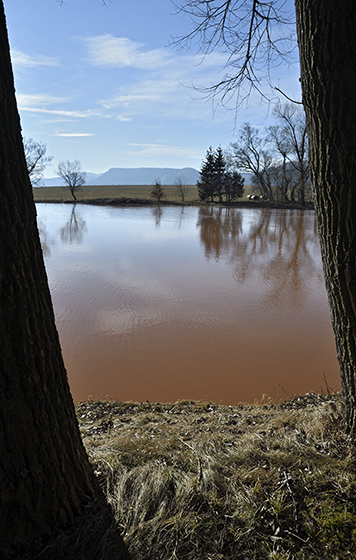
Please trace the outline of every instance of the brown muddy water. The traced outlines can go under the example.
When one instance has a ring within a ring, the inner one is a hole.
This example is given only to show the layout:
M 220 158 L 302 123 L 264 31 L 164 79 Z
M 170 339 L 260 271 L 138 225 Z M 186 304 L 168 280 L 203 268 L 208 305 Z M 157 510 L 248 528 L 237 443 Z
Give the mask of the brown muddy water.
M 58 328 L 71 388 L 75 402 L 91 398 L 159 402 L 185 399 L 206 400 L 227 404 L 273 399 L 280 400 L 301 393 L 326 390 L 326 382 L 333 390 L 340 387 L 336 355 L 324 285 L 314 211 L 291 210 L 172 207 L 150 208 L 138 207 L 120 208 L 62 204 L 37 204 L 38 221 Z

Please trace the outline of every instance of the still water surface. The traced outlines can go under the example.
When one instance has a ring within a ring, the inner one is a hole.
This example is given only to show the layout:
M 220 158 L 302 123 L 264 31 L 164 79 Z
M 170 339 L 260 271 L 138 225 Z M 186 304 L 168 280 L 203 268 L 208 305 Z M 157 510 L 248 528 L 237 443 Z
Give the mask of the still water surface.
M 260 400 L 266 396 L 277 400 L 303 392 L 325 389 L 324 376 L 331 387 L 339 388 L 338 368 L 323 278 L 314 212 L 260 209 L 145 207 L 114 208 L 81 205 L 37 204 L 38 220 L 58 328 L 72 392 L 76 402 L 90 397 L 142 401 L 174 401 L 187 398 L 234 404 L 238 402 Z

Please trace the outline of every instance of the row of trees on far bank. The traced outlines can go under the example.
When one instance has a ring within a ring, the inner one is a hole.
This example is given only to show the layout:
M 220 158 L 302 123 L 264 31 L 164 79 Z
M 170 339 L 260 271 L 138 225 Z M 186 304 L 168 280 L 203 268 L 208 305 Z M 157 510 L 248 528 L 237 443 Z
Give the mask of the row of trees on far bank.
M 292 103 L 279 104 L 275 108 L 273 112 L 277 124 L 268 127 L 261 133 L 257 127 L 253 127 L 250 123 L 245 123 L 241 126 L 236 141 L 231 143 L 228 150 L 224 154 L 221 148 L 214 150 L 210 147 L 202 164 L 200 175 L 200 179 L 197 184 L 200 200 L 213 202 L 216 198 L 221 203 L 225 197 L 226 202 L 231 202 L 243 196 L 243 182 L 239 171 L 252 175 L 253 191 L 267 200 L 274 202 L 298 202 L 303 205 L 311 198 L 308 161 L 308 141 L 306 121 L 304 112 L 302 108 Z
M 244 123 L 240 129 L 237 140 L 230 144 L 228 156 L 231 165 L 241 171 L 250 173 L 253 177 L 252 181 L 256 193 L 271 201 L 286 202 L 298 202 L 303 205 L 306 201 L 311 199 L 308 159 L 308 141 L 307 128 L 304 110 L 298 105 L 291 103 L 279 104 L 272 110 L 277 124 L 267 127 L 261 134 L 258 128 L 252 126 L 248 123 Z

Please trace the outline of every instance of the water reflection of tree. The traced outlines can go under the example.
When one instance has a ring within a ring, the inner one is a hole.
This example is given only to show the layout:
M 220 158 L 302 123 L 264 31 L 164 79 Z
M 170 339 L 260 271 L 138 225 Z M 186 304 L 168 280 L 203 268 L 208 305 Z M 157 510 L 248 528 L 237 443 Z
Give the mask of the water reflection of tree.
M 182 206 L 178 222 L 178 230 L 181 230 L 184 224 L 185 218 L 185 210 L 184 206 Z
M 208 259 L 213 258 L 217 260 L 224 254 L 229 253 L 237 242 L 242 230 L 242 211 L 231 208 L 209 207 L 201 207 L 199 211 L 197 226 L 200 230 L 200 238 L 205 250 L 205 257 Z
M 287 302 L 289 308 L 295 309 L 304 305 L 309 295 L 311 284 L 316 281 L 322 282 L 322 271 L 320 265 L 315 262 L 315 256 L 318 252 L 318 240 L 315 220 L 311 217 L 309 212 L 293 210 L 286 211 L 262 209 L 254 215 L 255 221 L 247 228 L 242 228 L 243 210 L 224 208 L 202 208 L 199 213 L 198 223 L 201 240 L 204 246 L 206 258 L 214 257 L 218 260 L 224 256 L 232 266 L 234 279 L 241 285 L 256 277 L 260 279 L 265 290 L 263 305 L 274 308 L 285 307 Z
M 50 256 L 51 252 L 51 246 L 55 244 L 54 238 L 52 237 L 48 234 L 44 220 L 37 218 L 37 222 L 40 239 L 42 250 L 44 256 Z
M 162 216 L 163 214 L 163 210 L 161 206 L 159 204 L 158 206 L 154 206 L 152 209 L 152 213 L 155 220 L 155 226 L 160 228 Z
M 76 242 L 78 243 L 82 243 L 84 235 L 87 232 L 86 221 L 79 216 L 76 215 L 76 205 L 73 205 L 71 213 L 69 219 L 65 225 L 60 229 L 60 235 L 63 243 L 69 243 Z

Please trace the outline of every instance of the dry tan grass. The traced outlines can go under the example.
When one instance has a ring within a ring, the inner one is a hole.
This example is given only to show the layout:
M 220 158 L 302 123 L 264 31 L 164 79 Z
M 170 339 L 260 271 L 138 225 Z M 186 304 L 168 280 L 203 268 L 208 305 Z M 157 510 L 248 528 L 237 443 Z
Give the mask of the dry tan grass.
M 115 199 L 126 198 L 144 200 L 151 200 L 150 194 L 152 189 L 152 185 L 132 185 L 127 186 L 122 185 L 118 186 L 84 186 L 75 194 L 79 202 L 97 199 Z M 73 201 L 72 195 L 68 189 L 63 187 L 38 187 L 33 189 L 34 198 L 35 202 L 68 202 Z M 163 187 L 167 197 L 164 202 L 180 202 L 181 199 L 175 186 L 170 185 Z M 189 203 L 199 200 L 197 188 L 194 184 L 193 186 L 187 186 L 187 192 L 185 196 L 186 202 Z
M 342 429 L 342 414 L 339 396 L 310 394 L 279 405 L 218 406 L 211 403 L 182 402 L 173 404 L 91 402 L 78 404 L 77 409 L 83 439 L 100 480 L 115 511 L 117 521 L 133 558 L 162 560 L 283 559 L 340 559 L 356 557 L 356 518 L 355 503 L 356 491 L 353 448 Z

